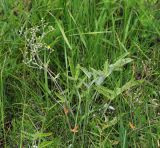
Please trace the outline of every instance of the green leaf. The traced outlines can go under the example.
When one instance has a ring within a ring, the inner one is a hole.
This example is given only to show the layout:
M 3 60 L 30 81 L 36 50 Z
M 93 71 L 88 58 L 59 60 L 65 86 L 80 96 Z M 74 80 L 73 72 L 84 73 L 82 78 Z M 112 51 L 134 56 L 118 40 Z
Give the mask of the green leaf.
M 104 67 L 103 71 L 106 77 L 107 75 L 108 77 L 109 71 L 109 65 L 108 60 L 107 60 L 104 65 Z
M 77 64 L 75 74 L 75 80 L 79 80 L 78 79 L 80 72 L 80 66 L 81 65 Z
M 35 139 L 35 140 L 39 138 L 48 137 L 52 135 L 52 133 L 37 133 L 33 135 L 33 139 Z
M 77 27 L 78 32 L 81 40 L 84 46 L 87 48 L 86 41 L 85 43 L 84 35 L 83 35 L 81 30 L 73 16 L 70 11 L 68 11 L 70 16 Z
M 125 59 L 120 59 L 116 62 L 113 64 L 112 64 L 109 66 L 110 70 L 110 71 L 114 71 L 118 70 L 124 66 L 125 65 L 133 61 L 133 59 L 129 58 L 123 58 Z
M 117 125 L 118 119 L 119 118 L 115 117 L 113 119 L 109 121 L 104 125 L 102 127 L 104 131 L 105 129 L 115 125 L 116 123 Z
M 96 86 L 95 88 L 98 92 L 99 93 L 105 96 L 107 99 L 112 100 L 116 98 L 117 96 L 121 94 L 125 91 L 133 87 L 143 83 L 145 81 L 141 80 L 135 81 L 133 80 L 131 80 L 128 82 L 120 88 L 115 88 L 115 90 L 111 90 L 106 87 L 102 86 Z
M 43 148 L 52 144 L 53 144 L 53 141 L 45 141 L 41 143 L 38 145 L 38 148 Z
M 110 99 L 108 100 L 112 99 L 115 93 L 114 91 L 107 88 L 108 87 L 100 86 L 96 86 L 95 88 L 98 92 L 99 93 L 103 95 L 108 99 Z
M 52 133 L 39 133 L 39 132 L 34 134 L 28 133 L 24 131 L 21 132 L 30 139 L 35 140 L 39 138 L 47 137 L 52 135 Z
M 135 80 L 137 81 L 133 80 L 130 80 L 130 81 L 126 83 L 126 84 L 122 86 L 121 90 L 122 92 L 127 90 L 135 86 L 142 84 L 144 81 L 145 80 Z
M 64 40 L 68 46 L 70 50 L 71 49 L 72 51 L 72 48 L 68 40 L 63 28 L 62 27 L 59 21 L 55 18 L 57 24 L 59 28 L 64 39 Z
M 92 73 L 87 70 L 86 68 L 82 67 L 80 67 L 80 68 L 85 74 L 88 78 L 91 78 L 92 74 Z
M 64 96 L 56 92 L 55 93 L 55 94 L 61 101 L 63 104 L 65 101 L 65 100 Z

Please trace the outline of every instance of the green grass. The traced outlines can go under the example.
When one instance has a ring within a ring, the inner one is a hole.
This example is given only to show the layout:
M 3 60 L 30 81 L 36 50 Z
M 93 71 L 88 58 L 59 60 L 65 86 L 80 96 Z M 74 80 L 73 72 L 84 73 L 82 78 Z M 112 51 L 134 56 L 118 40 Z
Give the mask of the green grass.
M 118 147 L 125 148 L 131 147 L 140 148 L 156 148 L 160 147 L 160 42 L 160 4 L 158 0 L 71 0 L 1 0 L 0 3 L 0 147 L 8 148 L 25 147 L 44 147 L 49 148 L 60 147 L 89 148 L 87 147 L 106 148 Z

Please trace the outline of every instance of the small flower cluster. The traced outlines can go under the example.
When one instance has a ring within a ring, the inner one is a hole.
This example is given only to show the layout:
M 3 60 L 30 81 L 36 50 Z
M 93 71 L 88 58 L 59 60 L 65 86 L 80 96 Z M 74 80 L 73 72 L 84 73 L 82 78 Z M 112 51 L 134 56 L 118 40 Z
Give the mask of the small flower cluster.
M 46 23 L 45 25 L 44 20 L 42 20 L 42 25 L 33 27 L 25 30 L 23 34 L 24 38 L 25 38 L 26 46 L 24 53 L 24 63 L 33 68 L 43 69 L 44 65 L 43 59 L 44 51 L 47 51 L 48 55 L 49 54 L 54 50 L 51 47 L 44 42 L 44 37 L 49 33 L 55 30 L 54 29 L 54 28 Z M 22 33 L 23 32 L 19 33 L 22 34 Z M 46 30 L 48 31 L 45 31 Z

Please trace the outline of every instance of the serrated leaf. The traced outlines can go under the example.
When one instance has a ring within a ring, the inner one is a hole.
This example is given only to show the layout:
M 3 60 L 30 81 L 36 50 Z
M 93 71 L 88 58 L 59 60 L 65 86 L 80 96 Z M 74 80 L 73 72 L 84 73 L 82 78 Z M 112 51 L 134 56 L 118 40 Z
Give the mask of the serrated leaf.
M 133 61 L 133 59 L 129 58 L 123 58 L 125 59 L 120 59 L 116 62 L 115 63 L 110 65 L 109 67 L 111 71 L 121 70 L 119 69 L 121 68 L 125 65 Z
M 102 75 L 104 75 L 104 72 L 100 70 L 97 70 L 93 68 L 91 68 L 92 74 L 94 77 Z
M 114 98 L 121 94 L 125 91 L 133 87 L 134 86 L 138 85 L 143 83 L 143 80 L 133 81 L 135 80 L 131 80 L 128 82 L 120 88 L 116 88 L 115 90 L 111 90 L 106 87 L 102 86 L 96 86 L 95 88 L 100 94 L 104 95 L 107 99 L 111 100 L 116 99 Z
M 122 86 L 121 91 L 122 89 L 122 92 L 127 90 L 137 85 L 139 85 L 143 83 L 145 81 L 143 80 L 130 80 L 130 81 L 126 83 L 126 84 Z
M 92 74 L 92 73 L 87 70 L 86 68 L 82 67 L 80 67 L 80 68 L 85 74 L 88 78 L 91 78 Z
M 32 138 L 30 139 L 35 140 L 39 138 L 47 137 L 52 135 L 52 133 L 33 133 L 35 134 L 28 133 L 24 131 L 21 132 L 26 136 L 28 136 L 28 138 Z
M 38 146 L 38 148 L 43 148 L 52 144 L 53 144 L 53 141 L 43 141 L 45 142 L 41 142 Z
M 37 133 L 33 135 L 33 139 L 35 140 L 39 138 L 47 137 L 52 135 L 52 133 Z
M 114 91 L 107 88 L 103 86 L 96 86 L 95 88 L 98 92 L 99 93 L 103 95 L 109 99 L 112 99 L 115 93 L 114 92 Z

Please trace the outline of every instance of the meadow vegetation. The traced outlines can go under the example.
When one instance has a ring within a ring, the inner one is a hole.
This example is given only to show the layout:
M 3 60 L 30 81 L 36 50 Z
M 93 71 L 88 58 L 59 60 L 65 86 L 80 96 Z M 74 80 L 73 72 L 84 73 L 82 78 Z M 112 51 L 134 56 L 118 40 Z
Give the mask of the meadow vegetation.
M 0 147 L 9 148 L 44 148 L 61 148 L 65 147 L 72 148 L 110 148 L 114 147 L 129 148 L 160 148 L 160 0 L 14 0 L 1 0 L 0 3 Z

